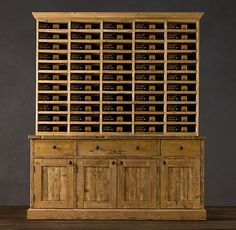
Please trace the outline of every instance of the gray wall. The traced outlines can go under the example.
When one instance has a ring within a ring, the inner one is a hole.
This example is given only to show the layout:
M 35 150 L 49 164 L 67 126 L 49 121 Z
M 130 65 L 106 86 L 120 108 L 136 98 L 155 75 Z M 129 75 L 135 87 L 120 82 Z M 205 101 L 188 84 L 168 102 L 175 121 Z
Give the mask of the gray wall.
M 139 0 L 135 1 L 129 0 L 83 0 L 49 0 L 45 1 L 27 0 L 9 0 L 0 2 L 0 138 L 0 205 L 27 205 L 29 201 L 29 146 L 27 138 L 27 134 L 34 134 L 35 66 L 35 24 L 31 15 L 31 11 L 204 11 L 206 15 L 202 18 L 201 27 L 201 51 L 200 114 L 200 134 L 208 137 L 206 148 L 206 158 L 205 199 L 207 205 L 236 205 L 236 169 L 235 165 L 236 155 L 234 139 L 236 126 L 235 119 L 236 77 L 235 58 L 236 52 L 235 35 L 236 16 L 235 18 L 236 1 L 232 0 L 217 1 L 203 0 Z

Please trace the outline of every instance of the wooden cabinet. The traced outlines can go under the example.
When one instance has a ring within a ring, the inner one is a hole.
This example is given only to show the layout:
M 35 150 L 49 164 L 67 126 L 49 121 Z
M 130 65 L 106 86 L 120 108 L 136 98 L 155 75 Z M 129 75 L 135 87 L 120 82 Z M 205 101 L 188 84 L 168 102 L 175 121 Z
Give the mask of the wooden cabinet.
M 127 159 L 78 159 L 77 190 L 78 201 L 77 206 L 79 208 L 134 208 L 156 208 L 156 189 L 157 191 L 156 176 L 160 177 L 156 173 L 156 160 L 144 159 L 143 160 Z
M 205 219 L 206 215 L 203 204 L 204 141 L 200 136 L 189 139 L 177 137 L 144 137 L 140 136 L 132 137 L 124 136 L 119 139 L 112 137 L 103 137 L 96 141 L 97 137 L 57 137 L 50 137 L 32 136 L 31 141 L 31 207 L 28 211 L 28 218 L 41 218 L 98 219 Z M 56 150 L 52 147 L 56 144 Z
M 34 179 L 33 177 L 34 184 L 34 201 L 33 208 L 73 208 L 74 201 L 73 184 L 74 183 L 73 176 L 73 159 L 34 159 Z
M 77 194 L 78 198 L 77 207 L 80 208 L 116 208 L 116 160 L 112 159 L 80 159 L 76 161 L 78 165 L 77 182 Z
M 200 181 L 200 159 L 181 159 L 183 158 L 171 159 L 166 158 L 162 160 L 161 169 L 161 208 L 180 208 L 195 209 L 200 208 L 200 196 L 201 198 L 200 189 L 201 188 Z
M 156 177 L 158 177 L 156 170 L 156 160 L 144 159 L 119 159 L 118 162 L 118 208 L 156 208 L 157 204 L 156 203 L 157 192 L 159 189 L 159 185 L 157 185 L 157 181 Z
M 27 217 L 31 219 L 51 219 L 168 220 L 198 220 L 207 218 L 204 208 L 204 138 L 199 136 L 199 21 L 203 13 L 199 12 L 160 12 L 122 12 L 37 12 L 32 14 L 36 20 L 36 109 L 35 136 L 30 136 L 31 149 L 30 166 L 30 206 Z

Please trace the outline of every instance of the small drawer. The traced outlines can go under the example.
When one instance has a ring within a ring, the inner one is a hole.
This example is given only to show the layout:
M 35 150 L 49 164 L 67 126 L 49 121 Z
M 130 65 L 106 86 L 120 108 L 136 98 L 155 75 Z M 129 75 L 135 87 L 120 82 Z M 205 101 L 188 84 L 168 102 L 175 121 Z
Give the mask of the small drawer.
M 78 154 L 81 155 L 90 155 L 101 156 L 114 154 L 118 154 L 120 151 L 120 145 L 119 141 L 115 140 L 85 140 L 83 141 L 79 141 L 78 144 Z
M 196 140 L 162 140 L 161 143 L 161 155 L 166 156 L 200 156 L 200 141 Z
M 159 155 L 158 146 L 158 141 L 156 140 L 124 140 L 126 141 L 121 141 L 121 155 L 132 156 L 154 156 Z
M 36 140 L 35 142 L 34 151 L 34 155 L 37 156 L 69 156 L 73 155 L 74 149 L 74 143 L 73 141 L 65 140 Z

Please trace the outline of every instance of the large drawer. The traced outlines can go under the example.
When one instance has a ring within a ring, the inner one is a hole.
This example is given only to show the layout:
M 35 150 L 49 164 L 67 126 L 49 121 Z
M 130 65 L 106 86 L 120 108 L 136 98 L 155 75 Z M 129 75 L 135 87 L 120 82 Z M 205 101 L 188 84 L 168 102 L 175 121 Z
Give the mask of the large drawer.
M 73 155 L 74 150 L 75 142 L 70 140 L 36 140 L 34 143 L 34 155 L 37 156 L 69 156 Z
M 159 155 L 158 146 L 158 141 L 156 140 L 122 140 L 120 144 L 121 144 L 121 153 L 122 155 L 133 156 L 154 156 Z
M 78 141 L 78 154 L 81 155 L 86 155 L 103 156 L 107 155 L 118 156 L 153 156 L 158 155 L 158 148 L 157 141 L 155 140 L 85 140 L 83 141 Z
M 166 156 L 199 156 L 200 154 L 200 141 L 196 140 L 162 140 L 161 143 L 161 155 Z
M 119 154 L 120 150 L 120 141 L 118 140 L 84 140 L 82 141 L 78 141 L 78 154 L 81 155 L 86 155 L 86 156 L 90 155 L 99 156 L 110 155 Z

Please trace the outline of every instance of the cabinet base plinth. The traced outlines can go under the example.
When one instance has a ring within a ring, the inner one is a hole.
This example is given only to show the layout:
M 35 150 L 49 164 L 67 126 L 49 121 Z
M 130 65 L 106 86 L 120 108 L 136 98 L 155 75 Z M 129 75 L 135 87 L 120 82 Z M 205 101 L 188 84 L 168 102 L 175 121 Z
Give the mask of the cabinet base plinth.
M 206 214 L 206 210 L 202 209 L 177 209 L 173 210 L 161 209 L 28 209 L 27 214 L 27 219 L 67 219 L 90 220 L 206 220 L 207 215 Z

